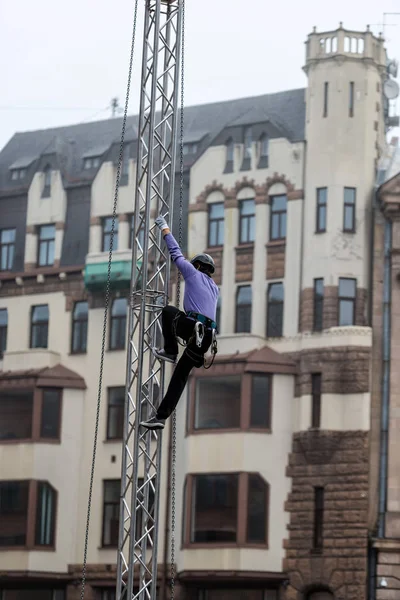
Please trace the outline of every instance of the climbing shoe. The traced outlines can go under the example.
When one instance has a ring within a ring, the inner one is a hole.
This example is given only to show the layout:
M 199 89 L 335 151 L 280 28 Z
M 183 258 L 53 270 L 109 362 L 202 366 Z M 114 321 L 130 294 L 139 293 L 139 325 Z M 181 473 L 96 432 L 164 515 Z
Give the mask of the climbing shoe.
M 177 355 L 167 354 L 164 349 L 160 349 L 153 347 L 152 350 L 153 354 L 160 360 L 166 361 L 174 364 L 176 361 Z
M 161 419 L 157 418 L 155 415 L 146 421 L 140 423 L 141 426 L 148 429 L 153 430 L 164 429 L 165 423 L 165 419 Z

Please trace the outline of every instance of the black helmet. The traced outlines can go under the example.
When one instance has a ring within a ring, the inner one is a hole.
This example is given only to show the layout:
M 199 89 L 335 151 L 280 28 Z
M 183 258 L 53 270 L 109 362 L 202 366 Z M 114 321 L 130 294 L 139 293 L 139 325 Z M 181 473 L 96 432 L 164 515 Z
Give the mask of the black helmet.
M 205 267 L 205 270 L 209 271 L 210 273 L 214 273 L 215 269 L 215 265 L 213 260 L 211 256 L 205 253 L 195 255 L 190 262 L 194 265 L 195 263 L 199 263 Z

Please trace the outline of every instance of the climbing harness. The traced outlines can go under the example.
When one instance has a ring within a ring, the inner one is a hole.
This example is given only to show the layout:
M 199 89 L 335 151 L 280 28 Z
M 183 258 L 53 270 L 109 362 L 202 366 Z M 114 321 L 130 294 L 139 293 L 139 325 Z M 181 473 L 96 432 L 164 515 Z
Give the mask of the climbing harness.
M 87 515 L 85 532 L 84 551 L 80 599 L 84 600 L 86 579 L 87 560 L 90 520 L 96 458 L 99 424 L 105 351 L 108 314 L 111 285 L 111 269 L 115 228 L 115 221 L 117 217 L 117 208 L 122 164 L 124 152 L 124 144 L 129 102 L 132 74 L 135 43 L 138 7 L 138 0 L 135 0 L 133 25 L 127 86 L 124 111 L 121 134 L 119 154 L 113 205 L 112 221 L 110 241 L 104 311 L 100 364 L 95 426 L 89 489 Z

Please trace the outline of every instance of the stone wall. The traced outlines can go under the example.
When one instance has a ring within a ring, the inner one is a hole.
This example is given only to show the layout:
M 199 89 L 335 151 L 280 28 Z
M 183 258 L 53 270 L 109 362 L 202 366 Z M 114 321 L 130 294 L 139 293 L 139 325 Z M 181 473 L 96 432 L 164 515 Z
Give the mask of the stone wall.
M 285 600 L 303 600 L 308 590 L 317 585 L 332 591 L 336 600 L 366 600 L 368 529 L 367 521 L 368 503 L 368 433 L 357 431 L 345 432 L 310 431 L 295 434 L 286 475 L 292 478 L 292 487 L 285 508 L 290 514 L 290 521 L 288 526 L 289 536 L 284 542 L 286 553 L 283 568 L 288 574 L 290 583 L 286 590 Z M 314 492 L 315 486 L 324 487 L 323 545 L 319 551 L 313 549 Z
M 266 278 L 267 280 L 274 279 L 279 279 L 284 278 L 285 274 L 285 242 L 270 242 L 267 246 L 267 267 Z

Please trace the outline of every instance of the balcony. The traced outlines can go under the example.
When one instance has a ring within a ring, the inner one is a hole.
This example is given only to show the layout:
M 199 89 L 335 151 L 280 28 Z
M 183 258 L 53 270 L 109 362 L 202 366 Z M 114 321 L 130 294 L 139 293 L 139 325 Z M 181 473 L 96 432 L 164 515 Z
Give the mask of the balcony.
M 86 264 L 84 270 L 84 281 L 86 289 L 92 292 L 101 291 L 105 289 L 107 283 L 108 271 L 108 253 L 102 252 L 103 253 L 89 254 L 86 259 Z M 110 282 L 112 290 L 130 289 L 132 256 L 131 251 L 114 251 L 111 266 L 111 278 Z M 141 265 L 141 261 L 138 261 L 138 269 Z

